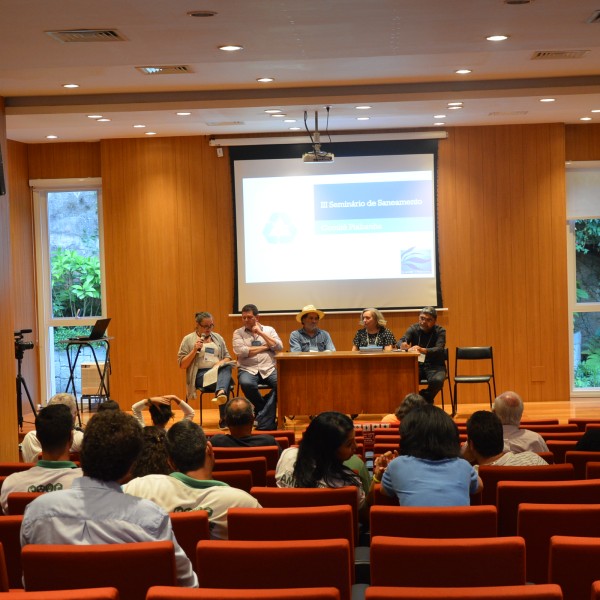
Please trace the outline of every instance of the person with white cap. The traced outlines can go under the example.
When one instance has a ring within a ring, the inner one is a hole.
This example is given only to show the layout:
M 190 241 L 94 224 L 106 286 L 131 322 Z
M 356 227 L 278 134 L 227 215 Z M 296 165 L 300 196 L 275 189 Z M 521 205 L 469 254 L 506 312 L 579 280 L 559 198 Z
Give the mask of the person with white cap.
M 323 330 L 318 327 L 319 323 L 324 317 L 325 313 L 317 308 L 313 305 L 306 305 L 296 316 L 296 321 L 302 324 L 302 328 L 293 331 L 290 335 L 290 352 L 312 352 L 335 351 L 335 347 L 328 332 Z

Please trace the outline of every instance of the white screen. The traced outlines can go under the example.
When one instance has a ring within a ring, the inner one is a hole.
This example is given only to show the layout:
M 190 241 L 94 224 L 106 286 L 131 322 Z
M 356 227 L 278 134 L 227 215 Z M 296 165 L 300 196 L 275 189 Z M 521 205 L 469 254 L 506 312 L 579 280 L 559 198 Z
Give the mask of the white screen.
M 295 310 L 310 303 L 325 309 L 399 308 L 437 305 L 434 156 L 430 154 L 336 157 L 333 163 L 305 163 L 299 158 L 244 160 L 234 160 L 236 212 L 238 279 L 238 310 L 246 303 L 256 304 L 262 312 Z

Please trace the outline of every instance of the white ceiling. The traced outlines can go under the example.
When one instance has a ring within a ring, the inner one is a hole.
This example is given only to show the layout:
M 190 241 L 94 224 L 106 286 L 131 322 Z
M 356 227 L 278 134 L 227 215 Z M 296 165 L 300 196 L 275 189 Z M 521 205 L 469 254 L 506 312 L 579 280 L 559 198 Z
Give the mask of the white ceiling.
M 319 130 L 325 130 L 325 106 L 331 106 L 329 128 L 332 132 L 397 130 L 407 128 L 434 128 L 435 121 L 451 126 L 563 122 L 581 124 L 580 117 L 592 117 L 591 123 L 600 122 L 600 91 L 600 22 L 588 22 L 600 8 L 600 0 L 532 0 L 527 4 L 508 4 L 511 0 L 101 0 L 0 0 L 0 96 L 5 97 L 8 139 L 24 142 L 45 142 L 48 134 L 58 135 L 58 141 L 90 141 L 109 138 L 142 137 L 150 130 L 159 136 L 288 133 L 291 126 L 303 126 L 303 113 L 309 111 L 309 126 L 314 129 L 314 111 L 319 110 Z M 126 41 L 60 43 L 45 32 L 72 29 L 104 29 L 117 31 Z M 134 67 L 186 65 L 191 73 L 167 75 L 143 75 Z M 582 58 L 533 58 L 535 52 L 582 51 Z M 263 112 L 268 108 L 279 108 L 297 123 L 286 123 Z M 222 44 L 240 44 L 245 49 L 230 54 L 217 49 Z M 485 37 L 501 33 L 511 37 L 504 42 L 488 42 Z M 215 11 L 216 16 L 199 18 L 187 14 L 199 10 Z M 448 110 L 447 102 L 463 101 L 462 110 Z M 86 117 L 97 113 L 112 120 L 102 123 Z M 274 83 L 257 83 L 257 77 L 274 76 Z M 455 75 L 455 69 L 472 68 L 470 75 Z M 74 91 L 62 88 L 65 83 L 80 84 Z M 357 111 L 358 104 L 370 104 L 371 110 Z M 176 111 L 191 111 L 190 117 L 177 116 Z M 556 98 L 554 103 L 540 103 L 546 97 Z M 356 121 L 357 116 L 370 116 L 369 121 Z

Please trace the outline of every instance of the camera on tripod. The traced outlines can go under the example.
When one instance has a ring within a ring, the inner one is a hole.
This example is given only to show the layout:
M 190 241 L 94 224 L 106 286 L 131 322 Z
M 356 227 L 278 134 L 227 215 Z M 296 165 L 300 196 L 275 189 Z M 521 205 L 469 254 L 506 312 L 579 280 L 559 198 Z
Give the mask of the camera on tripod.
M 23 339 L 25 334 L 32 333 L 32 329 L 21 329 L 23 330 L 14 331 L 15 355 L 16 359 L 23 358 L 25 350 L 34 349 L 34 343 L 30 341 L 26 341 Z

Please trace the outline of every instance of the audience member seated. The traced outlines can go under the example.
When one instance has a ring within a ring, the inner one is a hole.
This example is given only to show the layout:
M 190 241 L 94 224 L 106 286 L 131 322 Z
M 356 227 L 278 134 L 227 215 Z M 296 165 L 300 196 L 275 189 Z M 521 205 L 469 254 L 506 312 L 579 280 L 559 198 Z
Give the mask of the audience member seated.
M 142 411 L 145 407 L 149 409 L 150 414 L 153 425 L 164 429 L 169 422 L 175 417 L 171 407 L 171 402 L 175 402 L 182 411 L 184 420 L 193 420 L 195 412 L 187 403 L 176 396 L 171 394 L 171 395 L 156 396 L 141 400 L 132 406 L 132 410 L 133 416 L 143 428 L 145 424 Z
M 198 581 L 189 560 L 175 539 L 168 514 L 154 503 L 122 493 L 121 485 L 141 451 L 143 444 L 142 430 L 132 416 L 122 411 L 105 411 L 92 417 L 88 422 L 81 450 L 81 460 L 84 476 L 74 481 L 71 489 L 44 494 L 31 502 L 25 512 L 21 529 L 21 545 L 32 544 L 76 544 L 80 545 L 158 541 L 170 541 L 174 544 L 176 569 L 178 584 L 185 587 L 198 587 Z
M 433 405 L 427 404 L 425 406 L 413 408 L 400 423 L 401 455 L 387 463 L 388 457 L 378 457 L 375 461 L 375 472 L 374 481 L 378 479 L 377 473 L 383 471 L 381 491 L 387 496 L 397 496 L 401 505 L 412 506 L 466 506 L 470 504 L 470 496 L 481 489 L 481 481 L 473 467 L 460 457 L 460 450 L 458 429 L 450 416 L 441 409 Z
M 102 412 L 106 410 L 120 410 L 120 405 L 115 400 L 111 399 L 108 399 L 98 404 L 97 408 L 97 412 Z
M 320 413 L 309 424 L 298 447 L 291 447 L 283 451 L 277 465 L 275 476 L 277 487 L 310 488 L 356 486 L 358 495 L 358 505 L 363 518 L 367 518 L 366 493 L 370 490 L 364 490 L 360 477 L 344 463 L 353 457 L 356 452 L 355 434 L 353 422 L 347 415 L 332 411 Z
M 47 406 L 55 404 L 62 404 L 67 406 L 71 412 L 72 418 L 73 439 L 70 451 L 75 453 L 80 451 L 83 437 L 83 431 L 74 427 L 78 412 L 76 400 L 73 395 L 66 393 L 60 393 L 51 397 L 48 401 Z M 21 444 L 22 457 L 24 462 L 37 462 L 40 453 L 42 449 L 34 429 L 26 434 Z
M 523 413 L 524 407 L 523 401 L 519 395 L 512 391 L 507 391 L 498 396 L 495 400 L 494 404 L 493 411 L 499 418 L 503 426 L 504 450 L 516 453 L 525 451 L 538 452 L 547 452 L 548 448 L 542 436 L 536 432 L 525 429 L 520 429 L 520 424 Z
M 143 429 L 144 444 L 141 452 L 134 464 L 131 471 L 131 479 L 151 474 L 160 474 L 169 475 L 173 470 L 169 462 L 169 457 L 166 444 L 166 430 L 156 426 L 145 426 Z
M 577 451 L 600 451 L 600 428 L 593 428 L 587 430 L 584 434 L 577 442 L 575 449 Z
M 37 465 L 28 470 L 14 473 L 6 478 L 1 487 L 0 502 L 4 514 L 8 514 L 7 505 L 8 495 L 14 492 L 48 492 L 70 488 L 73 480 L 82 476 L 82 470 L 74 463 L 69 460 L 69 450 L 72 444 L 73 432 L 73 421 L 71 413 L 68 407 L 62 404 L 52 404 L 40 410 L 35 419 L 37 438 L 41 444 L 42 452 L 42 459 L 38 461 Z
M 417 393 L 408 393 L 403 399 L 400 405 L 396 409 L 394 414 L 385 415 L 381 420 L 382 423 L 388 423 L 398 425 L 408 412 L 417 406 L 421 406 L 427 403 L 424 397 Z
M 509 466 L 526 466 L 547 465 L 548 463 L 536 453 L 529 451 L 525 451 L 516 453 L 504 450 L 503 426 L 496 414 L 488 411 L 475 411 L 466 422 L 467 434 L 467 440 L 464 458 L 476 464 L 475 469 L 480 465 Z
M 196 510 L 206 510 L 208 514 L 212 539 L 227 539 L 227 512 L 230 507 L 261 508 L 257 500 L 244 491 L 229 486 L 223 482 L 212 480 L 212 474 L 215 460 L 211 444 L 207 439 L 201 427 L 192 421 L 184 420 L 173 425 L 167 432 L 167 448 L 171 462 L 177 470 L 169 475 L 149 475 L 133 479 L 122 488 L 126 493 L 153 501 L 168 512 L 176 512 Z
M 215 447 L 238 447 L 261 446 L 280 446 L 272 435 L 260 433 L 252 435 L 252 430 L 255 418 L 254 407 L 252 403 L 247 399 L 242 397 L 238 397 L 229 400 L 225 406 L 225 423 L 229 429 L 230 434 L 217 434 L 211 437 L 211 444 Z

